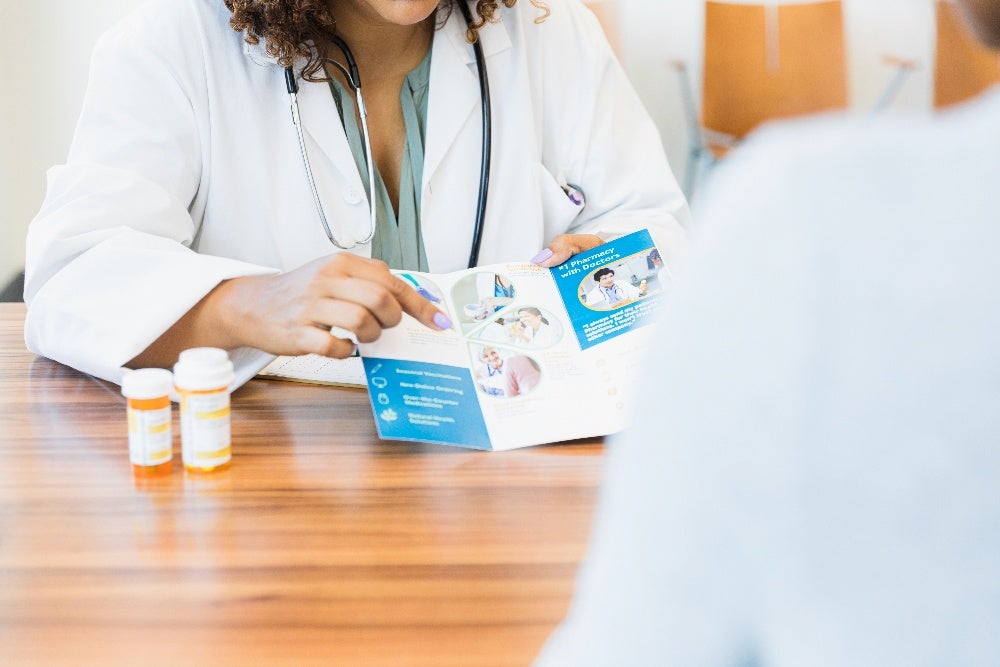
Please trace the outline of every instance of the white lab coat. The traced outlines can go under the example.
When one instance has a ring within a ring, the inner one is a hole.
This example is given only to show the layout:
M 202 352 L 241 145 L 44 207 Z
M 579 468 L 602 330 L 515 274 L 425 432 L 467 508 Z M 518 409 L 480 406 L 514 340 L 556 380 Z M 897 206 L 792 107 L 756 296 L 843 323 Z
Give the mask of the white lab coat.
M 327 240 L 313 205 L 291 120 L 282 69 L 228 26 L 230 15 L 221 0 L 158 0 L 145 6 L 103 37 L 94 52 L 88 91 L 67 163 L 49 171 L 47 197 L 28 234 L 25 299 L 30 304 L 24 332 L 29 350 L 117 383 L 124 364 L 146 348 L 223 279 L 289 270 L 336 250 Z M 551 0 L 551 17 L 536 26 L 537 9 L 523 1 L 481 32 L 491 84 L 494 122 L 492 173 L 480 264 L 529 259 L 560 232 L 595 233 L 611 237 L 650 226 L 667 260 L 683 243 L 688 208 L 664 157 L 657 132 L 614 57 L 593 15 L 575 0 Z M 457 9 L 434 35 L 422 194 L 422 234 L 432 273 L 466 268 L 475 221 L 481 149 L 480 97 L 472 49 L 464 40 L 465 22 Z M 305 138 L 327 216 L 338 233 L 364 237 L 370 224 L 366 194 L 326 83 L 302 82 L 299 99 Z M 273 357 L 247 349 L 234 352 L 239 385 Z M 582 187 L 588 200 L 581 210 L 559 188 L 559 177 Z M 369 255 L 367 244 L 351 251 Z
M 554 326 L 550 324 L 541 323 L 537 331 L 527 327 L 521 330 L 521 334 L 527 338 L 527 342 L 524 342 L 520 339 L 512 339 L 511 342 L 516 345 L 523 345 L 527 347 L 538 349 L 552 346 L 559 342 L 560 338 L 558 329 Z

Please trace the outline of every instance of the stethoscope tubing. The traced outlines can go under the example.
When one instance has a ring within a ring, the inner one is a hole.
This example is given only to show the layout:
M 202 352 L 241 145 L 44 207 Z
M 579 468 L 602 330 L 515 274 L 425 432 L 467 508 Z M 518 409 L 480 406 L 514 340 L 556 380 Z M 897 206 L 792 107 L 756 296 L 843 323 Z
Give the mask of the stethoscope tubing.
M 491 111 L 491 101 L 488 74 L 486 68 L 481 39 L 477 38 L 473 45 L 480 87 L 482 124 L 482 143 L 480 179 L 476 218 L 470 255 L 468 265 L 468 269 L 477 266 L 482 240 L 489 186 L 491 167 L 492 128 Z M 459 1 L 459 6 L 467 25 L 471 25 L 472 21 L 471 11 L 466 3 Z
M 374 236 L 377 224 L 376 208 L 372 202 L 370 206 L 370 229 L 367 238 L 348 244 L 341 241 L 334 235 L 323 208 L 311 163 L 305 143 L 297 97 L 298 93 L 298 86 L 292 67 L 286 67 L 284 71 L 287 92 L 290 98 L 292 121 L 294 126 L 302 160 L 316 211 L 328 239 L 337 248 L 348 250 L 371 241 Z M 338 62 L 329 60 L 343 72 L 356 96 L 359 115 L 361 119 L 363 135 L 365 146 L 370 198 L 375 191 L 375 183 L 370 138 L 367 122 L 367 110 L 361 90 L 361 82 L 356 63 L 350 50 L 344 41 L 337 37 L 331 36 L 331 41 L 342 50 L 348 63 L 346 68 Z
M 365 147 L 369 186 L 370 232 L 365 239 L 348 243 L 334 235 L 324 210 L 305 143 L 298 103 L 298 84 L 292 67 L 286 67 L 284 71 L 286 89 L 290 99 L 292 120 L 308 182 L 318 217 L 330 242 L 338 248 L 345 250 L 369 243 L 374 237 L 377 225 L 377 211 L 375 203 L 375 171 L 367 118 L 368 113 L 361 90 L 361 81 L 356 62 L 346 42 L 335 36 L 329 36 L 330 40 L 341 50 L 347 63 L 346 67 L 335 60 L 327 60 L 344 74 L 356 97 L 358 110 Z M 490 180 L 492 133 L 491 102 L 488 75 L 480 39 L 473 44 L 480 87 L 482 116 L 482 142 L 480 179 L 474 232 L 468 267 L 472 268 L 477 265 L 481 247 Z M 472 23 L 471 11 L 464 0 L 458 3 L 467 25 Z

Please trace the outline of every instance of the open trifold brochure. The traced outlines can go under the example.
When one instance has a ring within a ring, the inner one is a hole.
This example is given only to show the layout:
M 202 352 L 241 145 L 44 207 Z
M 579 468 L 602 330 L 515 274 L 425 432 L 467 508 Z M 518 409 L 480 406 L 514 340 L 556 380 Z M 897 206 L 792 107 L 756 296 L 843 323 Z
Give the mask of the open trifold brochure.
M 349 385 L 367 383 L 378 432 L 383 439 L 431 442 L 488 450 L 502 450 L 614 433 L 626 425 L 639 369 L 648 356 L 649 328 L 664 298 L 666 273 L 660 273 L 664 263 L 645 229 L 576 255 L 559 267 L 548 269 L 529 263 L 498 264 L 446 274 L 395 271 L 420 294 L 446 313 L 455 325 L 451 331 L 435 332 L 406 315 L 400 325 L 385 331 L 376 342 L 360 345 L 360 359 L 330 360 L 315 356 L 278 359 L 261 374 L 315 382 Z

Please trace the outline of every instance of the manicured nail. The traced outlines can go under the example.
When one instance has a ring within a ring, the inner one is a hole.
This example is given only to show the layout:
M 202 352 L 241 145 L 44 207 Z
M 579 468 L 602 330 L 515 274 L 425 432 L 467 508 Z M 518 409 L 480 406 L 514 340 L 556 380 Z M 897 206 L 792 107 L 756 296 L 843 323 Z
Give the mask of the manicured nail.
M 552 257 L 553 253 L 551 249 L 545 248 L 532 258 L 530 261 L 537 264 L 543 262 Z
M 453 324 L 449 318 L 443 313 L 439 311 L 434 315 L 433 320 L 434 324 L 442 330 L 450 330 L 453 326 Z

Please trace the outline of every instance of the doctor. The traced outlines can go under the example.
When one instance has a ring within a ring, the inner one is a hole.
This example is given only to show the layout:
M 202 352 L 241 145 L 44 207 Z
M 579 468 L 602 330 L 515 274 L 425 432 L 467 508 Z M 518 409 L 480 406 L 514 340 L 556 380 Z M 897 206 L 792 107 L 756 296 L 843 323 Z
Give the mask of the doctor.
M 29 230 L 25 298 L 29 305 L 25 335 L 30 350 L 116 383 L 124 366 L 170 366 L 186 347 L 209 345 L 230 349 L 241 384 L 277 354 L 349 355 L 354 343 L 329 331 L 343 329 L 368 342 L 407 313 L 436 330 L 451 328 L 450 319 L 389 273 L 390 268 L 447 272 L 466 268 L 474 236 L 484 139 L 477 60 L 469 40 L 479 40 L 491 86 L 492 168 L 478 264 L 528 259 L 550 267 L 603 241 L 648 226 L 668 260 L 683 242 L 688 210 L 661 150 L 656 130 L 627 81 L 593 15 L 576 0 L 473 2 L 469 24 L 454 1 L 427 0 L 154 0 L 103 37 L 94 52 L 88 91 L 67 163 L 49 171 L 47 200 Z M 355 74 L 337 39 L 350 46 L 369 116 L 363 116 L 345 73 Z M 296 87 L 300 126 L 292 123 L 289 91 Z
M 611 269 L 606 267 L 594 272 L 593 279 L 598 285 L 586 295 L 586 305 L 595 308 L 614 308 L 646 295 L 647 289 L 646 284 L 636 287 L 626 282 L 620 282 L 615 280 L 615 272 Z

